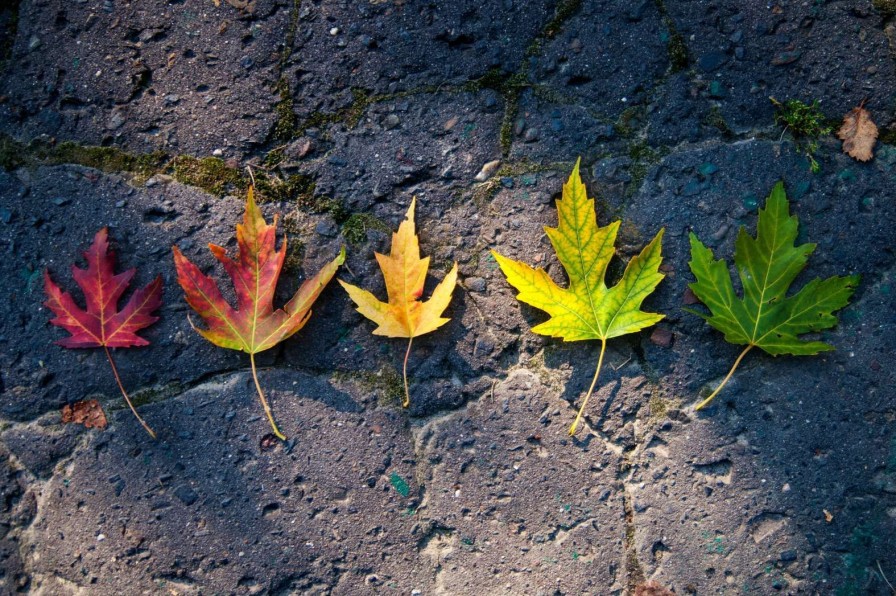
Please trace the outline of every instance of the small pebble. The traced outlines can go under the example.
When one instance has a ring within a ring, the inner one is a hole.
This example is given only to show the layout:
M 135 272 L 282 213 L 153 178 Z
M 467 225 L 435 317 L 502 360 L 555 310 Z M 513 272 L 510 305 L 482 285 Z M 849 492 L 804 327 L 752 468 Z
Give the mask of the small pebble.
M 486 288 L 486 281 L 482 278 L 473 276 L 465 279 L 464 284 L 468 290 L 475 292 L 484 292 Z
M 474 179 L 477 182 L 483 182 L 489 179 L 492 175 L 498 168 L 502 162 L 499 160 L 495 160 L 486 163 L 482 167 L 480 171 Z
M 395 114 L 388 114 L 384 120 L 383 125 L 386 130 L 390 130 L 396 128 L 400 123 L 400 118 Z
M 672 345 L 674 337 L 673 333 L 669 329 L 661 327 L 656 327 L 650 337 L 650 341 L 656 345 L 664 348 L 668 348 Z

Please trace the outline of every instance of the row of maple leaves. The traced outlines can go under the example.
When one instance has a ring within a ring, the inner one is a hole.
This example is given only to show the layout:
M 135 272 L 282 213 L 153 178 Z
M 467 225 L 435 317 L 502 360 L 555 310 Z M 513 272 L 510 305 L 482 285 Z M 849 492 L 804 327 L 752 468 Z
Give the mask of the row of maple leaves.
M 704 408 L 721 390 L 746 354 L 756 346 L 770 354 L 812 355 L 834 348 L 818 340 L 803 341 L 798 336 L 832 327 L 838 322 L 833 313 L 847 304 L 859 281 L 859 275 L 812 280 L 791 297 L 786 293 L 816 247 L 814 243 L 795 246 L 799 220 L 790 214 L 783 183 L 777 183 L 759 214 L 755 239 L 742 226 L 736 239 L 734 261 L 744 294 L 737 297 L 726 260 L 715 260 L 713 253 L 691 232 L 691 270 L 697 281 L 688 285 L 710 313 L 690 310 L 722 333 L 727 341 L 745 347 L 722 382 L 695 409 Z M 550 319 L 532 328 L 532 332 L 571 341 L 601 340 L 597 369 L 569 433 L 574 436 L 599 376 L 608 340 L 653 326 L 665 315 L 642 311 L 640 306 L 665 276 L 659 272 L 663 230 L 636 256 L 629 261 L 619 282 L 611 288 L 605 284 L 606 269 L 614 254 L 619 221 L 598 227 L 593 199 L 588 198 L 576 164 L 557 203 L 559 226 L 544 228 L 569 279 L 568 289 L 558 286 L 544 270 L 491 251 L 510 284 L 519 291 L 517 299 L 549 313 Z M 209 249 L 232 279 L 237 303 L 235 308 L 224 298 L 216 283 L 173 246 L 175 268 L 188 303 L 204 322 L 206 328 L 192 327 L 214 345 L 248 353 L 258 396 L 275 435 L 284 440 L 258 379 L 254 354 L 269 349 L 299 331 L 309 319 L 311 306 L 345 260 L 344 248 L 313 277 L 307 280 L 281 309 L 272 307 L 275 290 L 286 252 L 286 239 L 276 249 L 276 216 L 271 226 L 264 219 L 249 188 L 243 222 L 236 225 L 237 258 L 228 257 L 224 248 L 210 243 Z M 125 401 L 146 431 L 155 439 L 155 433 L 138 413 L 123 386 L 109 348 L 143 346 L 150 342 L 136 334 L 159 319 L 153 313 L 161 306 L 162 276 L 135 292 L 120 311 L 117 306 L 136 269 L 114 274 L 114 254 L 109 251 L 108 232 L 100 229 L 86 253 L 87 269 L 72 267 L 73 278 L 85 295 L 87 309 L 83 309 L 45 273 L 46 305 L 56 316 L 51 322 L 72 334 L 56 343 L 67 348 L 103 348 Z M 436 330 L 450 320 L 443 317 L 457 282 L 457 262 L 437 286 L 428 301 L 421 300 L 430 257 L 421 258 L 414 222 L 415 200 L 411 201 L 406 217 L 393 235 L 390 255 L 375 254 L 385 280 L 388 298 L 384 303 L 368 291 L 339 280 L 361 314 L 377 324 L 372 334 L 409 340 L 403 366 L 404 390 L 403 407 L 411 405 L 406 371 L 413 338 Z M 66 407 L 62 417 L 98 426 L 106 425 L 101 409 L 96 403 Z

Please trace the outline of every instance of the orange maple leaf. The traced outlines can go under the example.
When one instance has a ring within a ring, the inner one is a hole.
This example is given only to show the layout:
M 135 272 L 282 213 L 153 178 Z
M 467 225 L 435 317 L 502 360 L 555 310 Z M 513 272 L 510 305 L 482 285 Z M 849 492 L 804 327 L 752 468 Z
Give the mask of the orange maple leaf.
M 49 298 L 44 304 L 57 316 L 49 322 L 66 330 L 72 335 L 55 343 L 67 348 L 80 348 L 103 347 L 120 390 L 130 409 L 147 432 L 155 439 L 155 433 L 139 415 L 122 384 L 108 347 L 128 347 L 149 345 L 148 341 L 138 336 L 136 332 L 154 323 L 159 318 L 151 314 L 161 305 L 162 280 L 160 275 L 147 286 L 134 292 L 130 299 L 122 310 L 118 311 L 118 303 L 136 272 L 134 268 L 119 274 L 114 274 L 115 255 L 107 250 L 109 246 L 107 229 L 103 228 L 97 233 L 91 246 L 83 253 L 88 265 L 86 270 L 72 266 L 72 276 L 86 297 L 87 310 L 83 310 L 75 302 L 71 294 L 62 291 L 45 271 L 45 290 Z
M 208 329 L 193 327 L 200 334 L 215 345 L 249 353 L 253 377 L 261 403 L 276 436 L 282 440 L 286 439 L 275 423 L 272 411 L 258 381 L 254 355 L 272 347 L 291 336 L 304 326 L 311 314 L 310 307 L 344 261 L 344 250 L 313 277 L 305 281 L 283 308 L 273 309 L 273 297 L 286 254 L 286 239 L 279 250 L 275 250 L 277 217 L 272 226 L 266 223 L 254 199 L 254 189 L 249 186 L 243 223 L 236 226 L 238 253 L 236 260 L 228 257 L 224 248 L 210 243 L 208 248 L 233 280 L 237 303 L 236 309 L 225 300 L 214 280 L 203 273 L 174 246 L 173 251 L 179 282 L 185 292 L 187 303 L 202 317 Z
M 357 311 L 378 325 L 373 334 L 389 337 L 409 339 L 403 367 L 405 394 L 402 407 L 409 408 L 410 400 L 407 377 L 407 364 L 413 338 L 433 331 L 451 320 L 440 316 L 449 304 L 457 281 L 458 266 L 456 262 L 443 280 L 439 283 L 428 301 L 421 301 L 425 279 L 428 272 L 430 257 L 420 258 L 419 242 L 415 232 L 414 216 L 416 199 L 413 198 L 405 219 L 393 235 L 390 256 L 374 253 L 383 273 L 389 302 L 381 302 L 370 292 L 339 280 L 357 306 Z

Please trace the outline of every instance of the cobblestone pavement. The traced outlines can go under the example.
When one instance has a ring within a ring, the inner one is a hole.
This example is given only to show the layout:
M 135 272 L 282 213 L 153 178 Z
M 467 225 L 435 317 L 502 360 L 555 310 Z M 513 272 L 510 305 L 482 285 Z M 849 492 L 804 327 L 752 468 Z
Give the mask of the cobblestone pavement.
M 631 594 L 649 580 L 678 594 L 890 594 L 896 575 L 896 428 L 893 229 L 896 222 L 896 6 L 891 0 L 817 1 L 410 0 L 9 0 L 0 6 L 0 225 L 4 248 L 0 308 L 0 591 L 45 594 Z M 457 261 L 461 277 L 444 327 L 415 341 L 410 363 L 412 406 L 400 407 L 403 341 L 376 337 L 336 283 L 324 290 L 305 329 L 259 358 L 260 373 L 288 442 L 270 442 L 245 355 L 214 347 L 192 331 L 169 251 L 174 244 L 206 270 L 214 269 L 207 242 L 231 246 L 250 167 L 267 217 L 278 214 L 290 247 L 278 301 L 346 246 L 341 279 L 385 293 L 372 252 L 384 252 L 414 195 L 422 250 L 433 259 L 428 289 Z M 801 237 L 819 245 L 798 285 L 816 276 L 862 273 L 862 282 L 838 326 L 822 336 L 838 349 L 815 358 L 750 356 L 711 408 L 696 413 L 693 404 L 724 376 L 739 349 L 686 311 L 690 230 L 730 260 L 738 227 L 754 229 L 757 208 L 781 178 L 801 223 Z M 517 302 L 488 250 L 544 265 L 558 282 L 565 279 L 542 228 L 556 223 L 555 199 L 578 156 L 601 223 L 623 219 L 617 253 L 624 263 L 664 226 L 665 279 L 645 306 L 668 315 L 655 329 L 613 340 L 584 427 L 573 440 L 565 433 L 595 369 L 597 342 L 564 343 L 529 332 L 545 315 Z M 151 440 L 124 405 L 101 351 L 61 349 L 43 303 L 42 271 L 71 288 L 70 266 L 101 226 L 108 226 L 122 266 L 138 266 L 137 283 L 161 274 L 165 283 L 161 320 L 145 332 L 151 347 L 116 352 L 120 373 L 160 438 Z M 862 101 L 881 129 L 873 160 L 862 164 L 845 155 L 833 133 L 818 138 L 810 170 L 810 141 L 777 124 L 771 98 L 817 104 L 833 127 Z M 111 421 L 102 432 L 60 422 L 62 405 L 87 398 L 99 399 Z

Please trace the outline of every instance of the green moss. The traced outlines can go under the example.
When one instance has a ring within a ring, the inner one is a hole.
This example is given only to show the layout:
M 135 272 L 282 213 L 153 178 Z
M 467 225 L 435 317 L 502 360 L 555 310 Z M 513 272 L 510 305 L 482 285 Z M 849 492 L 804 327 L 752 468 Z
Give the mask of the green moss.
M 298 203 L 314 195 L 316 184 L 312 177 L 304 174 L 294 174 L 284 179 L 269 173 L 257 172 L 255 176 L 256 189 L 258 193 L 259 202 L 294 202 Z
M 222 196 L 228 192 L 243 191 L 248 187 L 248 180 L 242 175 L 238 169 L 228 166 L 223 160 L 215 157 L 198 158 L 186 155 L 182 155 L 175 157 L 172 163 L 174 178 L 181 183 L 197 187 L 217 196 Z
M 881 15 L 888 16 L 896 15 L 896 0 L 871 0 L 874 7 Z
M 0 165 L 4 170 L 11 171 L 29 164 L 29 159 L 25 146 L 6 135 L 0 135 Z
M 485 89 L 491 89 L 502 95 L 505 103 L 505 109 L 499 133 L 499 142 L 504 156 L 508 155 L 512 142 L 514 122 L 518 113 L 518 100 L 523 89 L 530 86 L 527 72 L 523 69 L 514 73 L 508 73 L 499 68 L 493 68 L 480 77 L 469 81 L 462 87 L 462 91 L 475 92 Z
M 503 156 L 507 156 L 512 146 L 513 138 L 513 128 L 518 112 L 518 106 L 517 97 L 507 101 L 499 133 L 499 140 Z
M 369 105 L 373 103 L 390 99 L 394 96 L 372 96 L 365 90 L 354 87 L 351 91 L 353 98 L 351 105 L 337 111 L 328 113 L 322 112 L 314 112 L 303 122 L 297 126 L 296 135 L 302 134 L 310 128 L 320 128 L 339 123 L 343 123 L 349 128 L 355 127 L 360 121 Z
M 19 8 L 20 0 L 11 0 L 6 3 L 6 7 L 0 10 L 0 70 L 5 69 L 7 62 L 12 56 L 13 47 L 18 27 L 19 15 Z
M 82 146 L 72 142 L 66 142 L 55 145 L 39 142 L 26 145 L 4 135 L 0 135 L 0 167 L 10 170 L 26 166 L 72 164 L 93 168 L 108 173 L 132 173 L 139 183 L 164 169 L 169 157 L 163 152 L 159 151 L 146 154 L 133 154 L 115 147 Z
M 76 164 L 96 169 L 107 173 L 120 172 L 128 172 L 144 180 L 161 170 L 168 159 L 166 154 L 160 151 L 147 154 L 135 155 L 114 147 L 83 146 L 70 142 L 64 142 L 52 147 L 37 147 L 34 153 L 38 160 L 51 164 Z
M 717 106 L 713 106 L 703 119 L 703 123 L 707 125 L 716 128 L 724 137 L 729 138 L 735 135 L 728 125 L 721 112 L 720 108 Z
M 268 168 L 274 168 L 280 165 L 286 159 L 285 156 L 284 147 L 279 147 L 268 152 L 265 156 L 263 162 L 264 166 Z
M 649 405 L 650 419 L 654 421 L 660 421 L 664 419 L 669 409 L 669 404 L 667 400 L 660 396 L 653 394 L 649 401 Z
M 685 39 L 678 30 L 673 19 L 670 16 L 663 0 L 655 0 L 655 4 L 661 16 L 663 24 L 668 32 L 669 38 L 667 44 L 667 52 L 670 63 L 670 69 L 672 73 L 677 73 L 688 68 L 690 60 L 688 48 Z
M 349 244 L 357 245 L 367 240 L 367 230 L 378 230 L 387 234 L 391 232 L 389 226 L 381 220 L 370 214 L 364 213 L 356 213 L 349 216 L 341 226 L 342 235 Z
M 287 243 L 287 249 L 283 267 L 284 271 L 288 273 L 296 273 L 300 271 L 304 259 L 305 245 L 302 241 L 292 237 Z
M 143 405 L 160 402 L 174 397 L 183 393 L 184 389 L 183 384 L 176 382 L 161 386 L 139 389 L 135 391 L 128 392 L 135 407 L 139 407 Z M 119 403 L 110 409 L 116 410 L 125 408 L 124 403 Z
M 880 143 L 892 145 L 896 144 L 896 128 L 889 128 L 887 129 L 880 129 L 878 139 Z
M 850 551 L 843 556 L 844 571 L 847 579 L 844 585 L 837 587 L 836 596 L 856 596 L 867 593 L 860 587 L 867 583 L 869 568 L 873 568 L 874 560 L 872 556 L 878 536 L 875 531 L 879 523 L 879 519 L 867 520 L 861 525 L 854 528 L 850 538 Z
M 819 107 L 819 100 L 814 100 L 810 105 L 798 100 L 788 100 L 783 103 L 779 102 L 773 98 L 770 98 L 776 108 L 775 121 L 780 125 L 785 127 L 795 136 L 800 136 L 808 138 L 816 138 L 831 133 L 833 128 L 828 122 L 826 117 Z
M 283 76 L 278 81 L 276 87 L 280 100 L 274 107 L 277 118 L 273 128 L 273 136 L 275 140 L 282 141 L 288 141 L 295 137 L 298 129 L 298 119 L 294 110 L 294 103 L 288 82 Z
M 687 46 L 683 36 L 675 29 L 670 18 L 667 26 L 670 30 L 670 37 L 667 48 L 672 73 L 676 73 L 687 69 L 689 65 L 689 54 Z
M 530 85 L 527 74 L 523 71 L 512 73 L 508 73 L 500 68 L 492 68 L 480 77 L 469 81 L 463 86 L 463 90 L 470 92 L 474 92 L 486 89 L 491 89 L 505 96 L 518 93 L 521 89 Z
M 631 106 L 625 109 L 620 115 L 614 125 L 614 129 L 617 134 L 624 138 L 631 138 L 640 126 L 646 115 L 646 108 L 639 105 L 637 106 Z
M 826 117 L 819 107 L 819 100 L 814 100 L 810 105 L 798 100 L 788 100 L 783 103 L 779 102 L 774 98 L 770 98 L 776 109 L 775 121 L 793 134 L 797 151 L 805 155 L 809 161 L 811 170 L 814 174 L 820 171 L 820 165 L 814 157 L 819 147 L 818 139 L 822 136 L 829 134 L 833 131 L 834 126 Z
M 542 36 L 549 39 L 555 37 L 562 29 L 565 23 L 574 15 L 578 12 L 582 4 L 582 0 L 561 0 L 556 9 L 554 16 L 545 27 L 542 32 Z
M 404 397 L 404 387 L 401 375 L 391 366 L 383 366 L 378 372 L 364 371 L 355 371 L 349 372 L 339 371 L 333 374 L 333 380 L 339 383 L 353 384 L 366 393 L 377 393 L 379 406 L 393 406 L 401 403 Z
M 373 101 L 366 90 L 354 88 L 352 89 L 353 103 L 344 112 L 344 121 L 349 128 L 354 128 L 360 121 L 367 108 Z
M 658 157 L 659 153 L 645 142 L 638 142 L 636 143 L 632 143 L 629 148 L 629 157 L 633 160 L 642 160 L 655 161 Z

